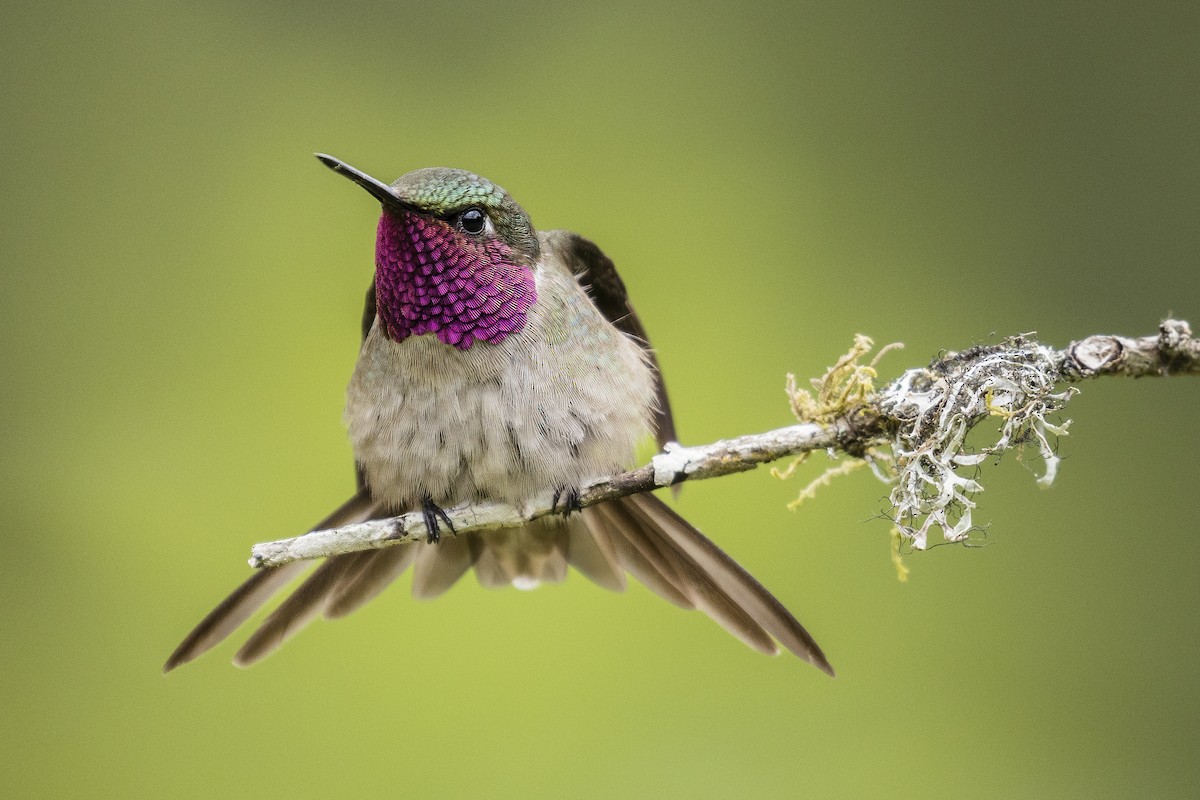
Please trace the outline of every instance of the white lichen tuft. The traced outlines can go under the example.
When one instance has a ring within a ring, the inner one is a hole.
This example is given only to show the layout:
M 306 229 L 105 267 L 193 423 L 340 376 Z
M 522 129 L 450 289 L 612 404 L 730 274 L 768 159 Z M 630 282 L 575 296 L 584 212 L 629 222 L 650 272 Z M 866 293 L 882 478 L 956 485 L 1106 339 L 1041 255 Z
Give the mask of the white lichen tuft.
M 875 404 L 896 427 L 890 442 L 891 458 L 884 461 L 883 476 L 894 483 L 891 495 L 892 517 L 902 537 L 916 549 L 926 549 L 933 535 L 950 542 L 963 542 L 974 528 L 972 496 L 984 487 L 967 473 L 986 459 L 1032 442 L 1046 465 L 1038 484 L 1048 486 L 1054 479 L 1059 461 L 1050 437 L 1065 435 L 1070 422 L 1052 423 L 1046 417 L 1060 411 L 1075 390 L 1055 391 L 1061 356 L 1052 349 L 1017 336 L 1000 346 L 975 348 L 946 357 L 927 368 L 909 370 L 877 395 Z M 966 444 L 970 431 L 989 417 L 1002 419 L 998 437 L 992 444 L 977 447 Z
M 1020 335 L 995 346 L 980 346 L 945 356 L 928 367 L 910 370 L 881 390 L 874 387 L 878 357 L 896 345 L 890 345 L 865 364 L 873 342 L 860 334 L 851 350 L 813 384 L 814 393 L 798 389 L 795 377 L 788 375 L 787 391 L 794 415 L 802 422 L 824 424 L 862 412 L 875 419 L 879 435 L 859 448 L 850 461 L 830 467 L 804 488 L 788 508 L 794 509 L 832 479 L 866 463 L 878 479 L 890 485 L 893 557 L 902 580 L 906 574 L 901 558 L 901 545 L 923 550 L 939 541 L 964 542 L 976 528 L 972 513 L 976 506 L 973 497 L 984 488 L 975 475 L 983 461 L 1032 443 L 1046 466 L 1037 483 L 1047 487 L 1054 480 L 1059 460 L 1051 439 L 1067 434 L 1068 422 L 1054 423 L 1047 418 L 1060 411 L 1076 390 L 1054 391 L 1061 380 L 1063 354 Z M 997 437 L 986 445 L 967 443 L 973 429 L 987 419 L 1000 419 Z M 786 468 L 771 470 L 779 478 L 789 478 L 811 453 L 803 453 Z

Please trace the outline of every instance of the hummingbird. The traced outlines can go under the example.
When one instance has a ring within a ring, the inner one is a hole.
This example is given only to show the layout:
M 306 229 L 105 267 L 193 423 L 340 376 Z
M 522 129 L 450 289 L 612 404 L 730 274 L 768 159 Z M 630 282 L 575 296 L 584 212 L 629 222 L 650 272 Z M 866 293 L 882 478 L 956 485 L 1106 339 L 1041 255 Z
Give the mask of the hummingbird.
M 472 568 L 481 586 L 528 588 L 564 580 L 570 566 L 603 588 L 622 591 L 629 574 L 666 600 L 686 609 L 699 609 L 740 640 L 762 653 L 777 654 L 782 647 L 833 676 L 833 669 L 806 629 L 749 573 L 660 499 L 645 492 L 579 508 L 579 489 L 590 480 L 631 467 L 639 441 L 653 434 L 661 447 L 677 438 L 659 363 L 613 263 L 593 242 L 567 230 L 537 231 L 524 210 L 503 188 L 472 172 L 447 168 L 418 168 L 388 185 L 328 155 L 316 154 L 322 164 L 357 184 L 382 206 L 376 237 L 375 273 L 365 300 L 360 351 L 347 391 L 344 418 L 354 450 L 356 493 L 312 529 L 332 528 L 420 509 L 427 524 L 427 540 L 327 558 L 269 614 L 235 655 L 235 664 L 246 667 L 268 655 L 316 616 L 339 619 L 365 604 L 411 567 L 414 597 L 436 598 Z M 224 639 L 307 568 L 299 562 L 258 570 L 209 613 L 169 656 L 164 672 L 192 660 Z M 519 507 L 551 492 L 567 513 L 549 515 L 515 528 L 455 534 L 444 508 L 467 502 L 496 501 Z

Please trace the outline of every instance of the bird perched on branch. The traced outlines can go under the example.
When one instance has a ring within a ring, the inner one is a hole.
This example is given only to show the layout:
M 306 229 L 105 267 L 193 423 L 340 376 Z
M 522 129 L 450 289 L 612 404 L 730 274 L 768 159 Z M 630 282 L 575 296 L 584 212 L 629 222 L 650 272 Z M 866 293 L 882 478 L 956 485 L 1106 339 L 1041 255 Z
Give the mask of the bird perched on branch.
M 358 492 L 314 528 L 320 530 L 422 509 L 429 540 L 327 558 L 267 617 L 234 657 L 243 667 L 265 657 L 319 613 L 334 619 L 359 608 L 411 566 L 413 595 L 427 599 L 441 594 L 472 567 L 484 587 L 529 587 L 563 580 L 571 566 L 604 588 L 622 590 L 628 573 L 677 606 L 700 609 L 749 646 L 774 655 L 780 645 L 828 673 L 834 672 L 814 640 L 786 609 L 734 561 L 655 496 L 639 493 L 578 510 L 578 489 L 590 479 L 629 467 L 640 439 L 653 432 L 661 445 L 676 436 L 658 364 L 613 264 L 593 243 L 568 231 L 537 232 L 523 209 L 502 188 L 471 172 L 442 168 L 418 169 L 387 185 L 330 156 L 317 155 L 323 164 L 361 186 L 383 206 L 377 232 L 376 269 L 363 316 L 363 343 L 347 392 L 345 416 L 355 456 Z M 220 642 L 306 567 L 294 563 L 257 571 L 199 623 L 167 660 L 165 671 L 191 660 Z M 521 527 L 453 535 L 442 507 L 487 500 L 519 506 L 550 490 L 563 499 L 567 514 L 540 518 Z

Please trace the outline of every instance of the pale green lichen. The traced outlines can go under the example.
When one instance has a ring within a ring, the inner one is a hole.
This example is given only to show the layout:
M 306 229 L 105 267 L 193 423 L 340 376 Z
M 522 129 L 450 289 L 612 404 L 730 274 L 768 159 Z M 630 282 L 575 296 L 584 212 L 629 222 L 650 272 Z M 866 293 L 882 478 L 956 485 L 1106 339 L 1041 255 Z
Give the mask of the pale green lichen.
M 856 334 L 853 347 L 819 378 L 810 381 L 816 392 L 815 396 L 807 390 L 798 389 L 795 375 L 788 373 L 786 391 L 794 414 L 799 421 L 829 424 L 870 399 L 875 392 L 874 382 L 877 377 L 876 364 L 890 350 L 904 347 L 899 343 L 889 344 L 880 350 L 868 365 L 859 363 L 874 345 L 873 340 L 863 334 Z
M 806 501 L 814 498 L 818 489 L 828 486 L 834 478 L 854 472 L 866 465 L 866 461 L 862 459 L 848 459 L 837 465 L 827 468 L 816 478 L 811 481 L 800 491 L 795 499 L 788 503 L 787 508 L 794 511 Z M 788 478 L 805 458 L 799 457 L 783 471 L 773 469 L 772 474 L 779 478 L 784 479 Z
M 874 381 L 877 377 L 876 365 L 881 357 L 892 349 L 902 348 L 903 344 L 895 343 L 883 347 L 868 364 L 859 363 L 874 347 L 873 339 L 861 334 L 856 334 L 853 346 L 820 378 L 811 380 L 814 392 L 799 388 L 794 374 L 788 373 L 785 391 L 793 413 L 800 422 L 828 425 L 856 409 L 861 408 L 875 395 Z M 827 469 L 802 489 L 794 500 L 788 504 L 789 510 L 794 510 L 815 495 L 817 489 L 829 485 L 834 478 L 855 471 L 871 461 L 852 459 Z M 806 462 L 811 453 L 804 453 L 792 460 L 785 469 L 771 468 L 771 475 L 781 479 L 790 478 L 799 466 Z

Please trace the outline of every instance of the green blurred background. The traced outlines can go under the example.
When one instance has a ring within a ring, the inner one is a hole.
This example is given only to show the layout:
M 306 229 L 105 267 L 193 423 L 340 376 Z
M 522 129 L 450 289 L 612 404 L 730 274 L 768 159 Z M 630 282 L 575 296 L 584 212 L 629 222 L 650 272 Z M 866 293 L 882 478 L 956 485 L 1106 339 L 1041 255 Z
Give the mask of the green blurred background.
M 1200 383 L 1190 379 L 1098 382 L 1082 386 L 1057 485 L 1036 489 L 1037 462 L 989 466 L 976 520 L 991 523 L 984 548 L 944 547 L 910 557 L 911 582 L 897 583 L 880 512 L 886 488 L 864 473 L 840 481 L 794 515 L 783 508 L 797 488 L 761 472 L 690 486 L 676 505 L 778 594 L 812 630 L 840 671 L 835 681 L 792 658 L 763 659 L 698 615 L 681 613 L 639 587 L 613 596 L 578 578 L 533 593 L 484 591 L 469 579 L 436 603 L 415 603 L 402 583 L 349 621 L 315 626 L 253 671 L 231 668 L 232 643 L 164 679 L 159 666 L 187 629 L 245 574 L 249 544 L 299 532 L 351 492 L 350 452 L 339 419 L 372 258 L 375 204 L 310 157 L 321 149 L 388 180 L 417 166 L 454 165 L 478 171 L 510 189 L 541 228 L 570 227 L 596 240 L 617 261 L 659 349 L 687 444 L 789 424 L 783 375 L 816 376 L 861 332 L 909 346 L 885 362 L 885 376 L 949 349 L 1033 329 L 1055 345 L 1095 332 L 1149 334 L 1168 312 L 1200 322 L 1200 12 L 1195 4 L 1139 6 L 1082 3 L 720 6 L 477 4 L 7 4 L 0 40 L 3 166 L 0 309 L 4 547 L 0 792 L 9 797 L 790 797 L 1196 796 L 1200 767 L 1195 446 Z

